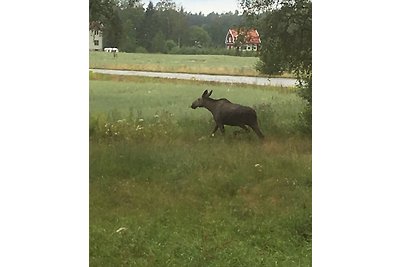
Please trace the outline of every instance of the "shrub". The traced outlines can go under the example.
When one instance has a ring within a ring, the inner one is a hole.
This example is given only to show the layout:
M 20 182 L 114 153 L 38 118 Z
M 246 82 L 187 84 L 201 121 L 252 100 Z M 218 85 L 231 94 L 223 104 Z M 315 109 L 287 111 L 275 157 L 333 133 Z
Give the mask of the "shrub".
M 298 93 L 300 97 L 304 99 L 307 103 L 305 108 L 300 114 L 300 128 L 304 133 L 312 135 L 312 75 L 305 77 L 299 85 L 298 84 L 299 89 Z
M 172 50 L 177 47 L 177 44 L 172 40 L 167 40 L 165 43 L 165 51 L 168 53 Z
M 148 53 L 147 49 L 141 46 L 138 46 L 135 50 L 136 53 Z

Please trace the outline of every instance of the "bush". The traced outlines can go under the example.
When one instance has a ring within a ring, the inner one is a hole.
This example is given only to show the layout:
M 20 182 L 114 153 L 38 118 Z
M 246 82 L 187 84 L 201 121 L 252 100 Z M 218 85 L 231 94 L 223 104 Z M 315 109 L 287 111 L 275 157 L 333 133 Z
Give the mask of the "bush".
M 300 127 L 303 132 L 307 134 L 312 134 L 312 75 L 310 75 L 303 78 L 303 79 L 299 85 L 298 84 L 299 89 L 298 93 L 300 97 L 306 100 L 306 106 L 304 110 L 300 114 Z
M 165 43 L 165 51 L 168 53 L 172 50 L 177 47 L 177 44 L 172 40 L 167 40 Z
M 141 46 L 140 46 L 135 49 L 135 53 L 148 53 L 147 49 Z

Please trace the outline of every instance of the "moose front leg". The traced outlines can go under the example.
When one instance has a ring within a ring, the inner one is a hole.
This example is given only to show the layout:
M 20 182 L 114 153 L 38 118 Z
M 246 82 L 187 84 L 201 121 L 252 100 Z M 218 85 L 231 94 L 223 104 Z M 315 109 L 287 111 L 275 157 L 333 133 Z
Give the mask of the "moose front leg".
M 250 132 L 250 130 L 244 125 L 239 125 L 239 127 L 240 127 L 246 131 L 246 132 Z
M 215 133 L 218 129 L 218 127 L 223 135 L 224 135 L 225 131 L 224 126 L 223 124 L 216 124 L 212 133 L 211 136 L 214 136 Z
M 218 129 L 218 125 L 216 124 L 214 129 L 211 134 L 211 136 L 214 136 L 215 133 Z
M 247 133 L 251 131 L 244 125 L 237 125 L 240 127 L 245 130 L 246 134 Z M 234 134 L 235 135 L 241 134 L 242 133 L 238 130 L 239 131 L 235 131 Z
M 222 134 L 223 136 L 225 133 L 224 125 L 223 124 L 219 124 L 218 127 L 219 127 Z

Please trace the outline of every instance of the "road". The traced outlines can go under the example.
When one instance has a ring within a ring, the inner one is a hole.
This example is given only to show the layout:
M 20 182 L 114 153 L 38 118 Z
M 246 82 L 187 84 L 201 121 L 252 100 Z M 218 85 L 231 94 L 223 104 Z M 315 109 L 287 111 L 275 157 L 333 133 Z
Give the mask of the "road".
M 156 77 L 160 78 L 181 79 L 191 80 L 206 81 L 211 81 L 225 83 L 239 83 L 259 85 L 267 85 L 287 87 L 294 87 L 296 83 L 296 79 L 286 78 L 269 78 L 259 77 L 237 76 L 216 75 L 196 74 L 174 73 L 151 72 L 141 71 L 114 70 L 104 69 L 88 69 L 91 71 L 97 73 L 107 74 L 114 75 L 132 75 L 137 76 Z

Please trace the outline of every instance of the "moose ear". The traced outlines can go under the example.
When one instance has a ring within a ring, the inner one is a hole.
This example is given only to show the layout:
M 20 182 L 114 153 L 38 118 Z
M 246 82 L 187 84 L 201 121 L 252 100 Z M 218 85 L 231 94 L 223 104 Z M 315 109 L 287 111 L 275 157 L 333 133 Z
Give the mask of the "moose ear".
M 208 96 L 208 92 L 209 91 L 205 90 L 202 95 L 202 97 L 207 97 Z
M 211 91 L 208 93 L 208 97 L 212 94 L 213 90 L 209 90 Z

